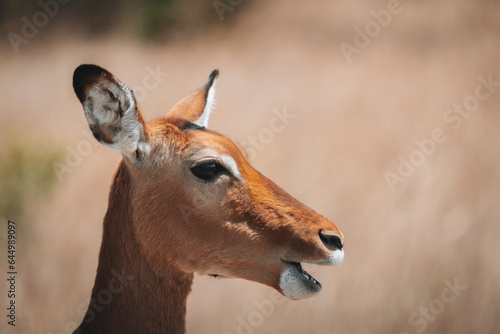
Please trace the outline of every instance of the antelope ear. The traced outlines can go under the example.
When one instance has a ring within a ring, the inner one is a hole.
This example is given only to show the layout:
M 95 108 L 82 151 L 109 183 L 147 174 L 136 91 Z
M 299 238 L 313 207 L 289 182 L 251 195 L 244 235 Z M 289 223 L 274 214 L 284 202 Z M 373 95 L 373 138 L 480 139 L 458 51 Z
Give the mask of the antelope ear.
M 210 73 L 209 80 L 205 86 L 201 89 L 192 93 L 181 100 L 166 114 L 170 116 L 183 118 L 200 126 L 207 127 L 210 114 L 215 104 L 215 88 L 216 80 L 219 74 L 218 68 Z
M 108 71 L 98 66 L 85 64 L 79 66 L 75 71 L 73 77 L 73 88 L 83 107 L 88 124 L 95 138 L 102 144 L 119 151 L 135 163 L 141 163 L 141 153 L 149 153 L 149 145 L 147 141 L 146 125 L 142 116 L 136 105 L 136 101 L 132 91 L 119 81 Z

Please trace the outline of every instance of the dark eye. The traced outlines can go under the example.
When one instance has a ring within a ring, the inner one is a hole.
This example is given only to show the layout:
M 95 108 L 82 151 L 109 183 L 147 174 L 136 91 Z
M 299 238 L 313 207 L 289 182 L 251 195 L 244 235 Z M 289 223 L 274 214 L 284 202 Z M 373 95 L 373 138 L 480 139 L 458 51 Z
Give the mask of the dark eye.
M 214 160 L 208 160 L 202 161 L 197 163 L 190 167 L 191 172 L 198 178 L 205 181 L 212 181 L 216 179 L 219 175 L 224 173 L 228 173 L 227 169 L 221 165 L 218 161 Z

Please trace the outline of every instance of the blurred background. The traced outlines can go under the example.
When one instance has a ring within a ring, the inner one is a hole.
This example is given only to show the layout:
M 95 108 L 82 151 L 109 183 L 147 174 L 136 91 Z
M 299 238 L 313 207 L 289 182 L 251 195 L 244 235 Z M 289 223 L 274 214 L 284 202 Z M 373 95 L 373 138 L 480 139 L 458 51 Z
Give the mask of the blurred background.
M 0 1 L 0 102 L 0 218 L 17 222 L 18 318 L 15 330 L 7 325 L 2 311 L 1 333 L 70 333 L 80 323 L 94 280 L 109 186 L 121 155 L 97 144 L 91 136 L 81 107 L 72 90 L 72 72 L 80 63 L 95 63 L 108 69 L 135 91 L 146 120 L 161 117 L 181 98 L 204 84 L 212 68 L 220 68 L 216 110 L 212 115 L 210 127 L 239 142 L 249 153 L 254 166 L 297 198 L 336 223 L 345 235 L 345 262 L 336 267 L 305 266 L 324 286 L 321 296 L 297 302 L 288 300 L 265 312 L 258 308 L 274 294 L 270 288 L 238 279 L 215 279 L 197 275 L 188 302 L 187 333 L 500 333 L 500 124 L 500 1 L 409 1 L 185 0 L 110 1 L 110 0 Z M 273 118 L 286 111 L 291 116 L 278 131 L 269 131 Z M 6 273 L 6 223 L 1 225 L 2 268 Z M 2 305 L 7 305 L 6 281 L 2 278 Z

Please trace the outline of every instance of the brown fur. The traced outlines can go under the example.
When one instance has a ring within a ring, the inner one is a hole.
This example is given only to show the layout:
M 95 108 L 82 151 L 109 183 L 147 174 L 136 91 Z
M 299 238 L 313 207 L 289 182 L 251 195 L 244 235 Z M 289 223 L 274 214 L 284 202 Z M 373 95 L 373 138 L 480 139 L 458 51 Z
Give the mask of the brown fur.
M 97 300 L 113 279 L 113 271 L 123 272 L 133 277 L 121 293 L 113 294 L 113 300 L 99 312 L 94 312 L 92 304 L 77 333 L 122 333 L 126 332 L 145 333 L 183 333 L 185 329 L 186 300 L 192 283 L 194 272 L 242 278 L 268 285 L 280 291 L 280 276 L 285 266 L 283 260 L 297 262 L 327 259 L 331 252 L 322 243 L 318 235 L 322 229 L 342 235 L 334 224 L 298 201 L 253 168 L 248 162 L 242 150 L 230 139 L 213 131 L 189 127 L 190 123 L 198 118 L 206 102 L 206 92 L 202 89 L 177 104 L 168 116 L 143 126 L 150 149 L 149 154 L 142 154 L 140 167 L 127 157 L 122 161 L 115 176 L 109 198 L 109 206 L 104 221 L 104 229 L 97 273 L 92 299 Z M 190 167 L 200 159 L 228 155 L 235 160 L 243 180 L 222 174 L 215 182 L 203 183 L 190 172 Z M 142 122 L 142 117 L 138 111 L 138 117 Z
M 190 119 L 195 120 L 199 118 L 205 106 L 204 95 L 203 89 L 192 93 L 181 100 L 168 112 L 169 116 L 176 117 L 182 117 L 186 119 Z
M 174 271 L 157 274 L 142 255 L 144 245 L 140 244 L 135 236 L 132 214 L 131 199 L 132 186 L 129 168 L 123 161 L 118 168 L 110 191 L 108 211 L 104 219 L 103 230 L 103 239 L 99 257 L 99 263 L 95 282 L 88 311 L 81 325 L 74 333 L 183 333 L 185 329 L 184 321 L 187 296 L 191 289 L 193 274 L 183 273 Z M 106 305 L 107 301 L 101 302 L 100 292 L 109 290 L 110 281 L 119 289 L 123 287 L 120 292 L 112 294 L 111 302 Z M 114 272 L 130 277 L 123 283 L 116 281 Z

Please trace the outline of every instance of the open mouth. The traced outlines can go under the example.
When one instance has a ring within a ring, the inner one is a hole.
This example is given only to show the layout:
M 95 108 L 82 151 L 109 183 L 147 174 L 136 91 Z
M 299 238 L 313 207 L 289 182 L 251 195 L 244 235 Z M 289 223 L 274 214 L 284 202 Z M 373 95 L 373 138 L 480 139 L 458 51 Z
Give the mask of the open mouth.
M 283 261 L 286 265 L 286 266 L 280 277 L 280 287 L 284 295 L 292 299 L 300 299 L 309 297 L 320 292 L 322 288 L 321 284 L 313 277 L 303 269 L 301 264 L 297 262 Z
M 303 268 L 300 262 L 281 260 L 282 265 L 281 268 L 281 273 L 279 277 L 279 290 L 287 297 L 295 300 L 307 298 L 315 295 L 321 292 L 322 286 L 320 282 L 318 281 L 306 271 Z M 338 250 L 331 254 L 330 259 L 314 261 L 304 261 L 319 265 L 334 265 L 342 262 L 343 258 L 343 250 Z M 238 277 L 236 276 L 227 276 L 213 273 L 207 274 L 215 278 Z M 275 285 L 267 284 L 276 288 L 278 288 Z
M 319 282 L 306 271 L 303 269 L 301 263 L 295 262 L 287 262 L 290 264 L 295 267 L 297 271 L 301 274 L 308 280 L 317 285 L 321 288 L 322 287 L 320 282 Z

